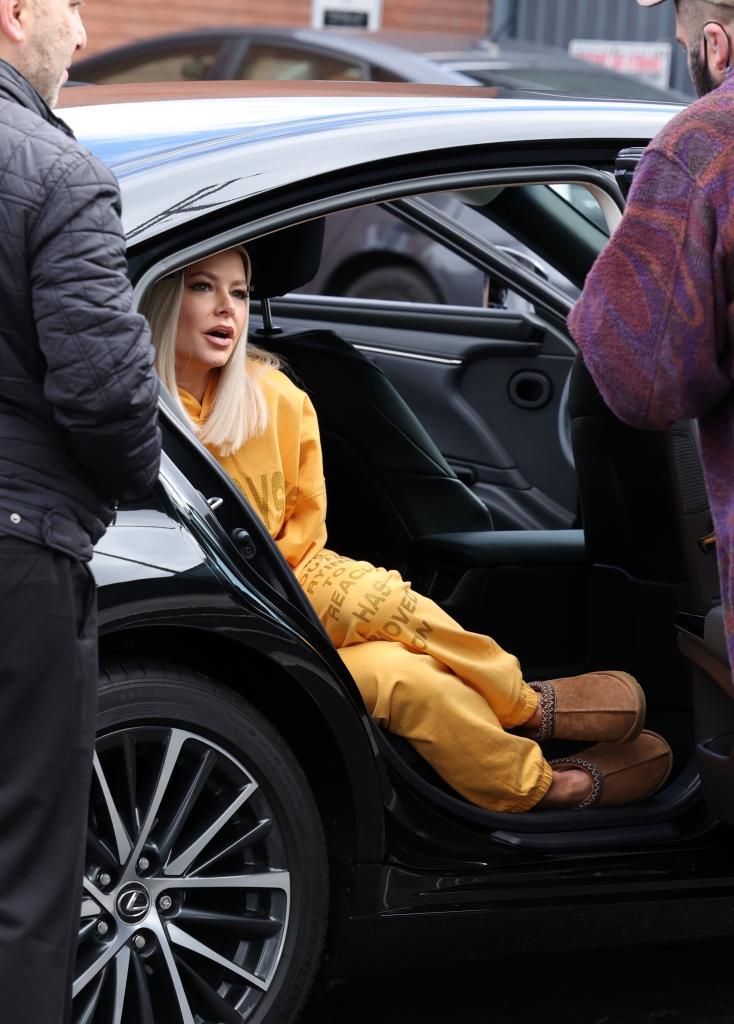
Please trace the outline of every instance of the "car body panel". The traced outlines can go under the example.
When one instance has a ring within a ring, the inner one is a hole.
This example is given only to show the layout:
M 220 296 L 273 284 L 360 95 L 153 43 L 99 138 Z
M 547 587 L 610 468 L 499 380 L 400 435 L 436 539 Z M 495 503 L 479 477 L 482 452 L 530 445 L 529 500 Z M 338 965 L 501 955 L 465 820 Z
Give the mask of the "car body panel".
M 438 132 L 444 149 L 506 145 L 534 138 L 540 141 L 597 138 L 600 120 L 609 139 L 650 138 L 679 110 L 675 107 L 575 101 L 458 99 L 454 97 L 352 96 L 322 96 L 318 103 L 294 90 L 290 96 L 257 96 L 257 102 L 247 102 L 247 89 L 239 99 L 115 103 L 114 118 L 106 116 L 104 107 L 76 107 L 63 112 L 79 140 L 112 167 L 122 185 L 124 225 L 129 241 L 137 243 L 206 214 L 289 184 L 371 162 L 378 151 L 382 160 L 432 152 Z M 125 87 L 116 87 L 113 93 L 123 97 Z
M 176 661 L 185 646 L 179 639 L 188 634 L 196 648 L 202 672 L 215 662 L 220 645 L 229 645 L 224 657 L 234 669 L 229 685 L 257 703 L 257 689 L 274 685 L 274 679 L 262 674 L 261 664 L 270 664 L 284 688 L 295 687 L 316 709 L 339 752 L 354 801 L 354 856 L 362 862 L 382 859 L 384 836 L 380 810 L 383 785 L 375 762 L 373 728 L 355 686 L 318 623 L 306 623 L 292 604 L 277 601 L 278 595 L 228 540 L 220 520 L 166 452 L 180 452 L 182 441 L 198 462 L 197 443 L 181 434 L 172 435 L 170 426 L 164 426 L 164 450 L 160 483 L 146 507 L 121 508 L 114 523 L 96 545 L 91 568 L 98 586 L 100 654 L 102 660 L 119 649 L 119 637 L 132 638 L 137 657 L 143 652 Z M 237 521 L 255 531 L 254 513 L 233 486 L 225 498 Z M 254 654 L 259 655 L 255 677 L 251 679 L 247 667 Z M 169 638 L 158 644 L 156 637 L 179 636 L 176 646 L 169 650 Z M 206 481 L 206 466 L 203 462 L 199 483 Z M 235 498 L 240 508 L 231 509 Z

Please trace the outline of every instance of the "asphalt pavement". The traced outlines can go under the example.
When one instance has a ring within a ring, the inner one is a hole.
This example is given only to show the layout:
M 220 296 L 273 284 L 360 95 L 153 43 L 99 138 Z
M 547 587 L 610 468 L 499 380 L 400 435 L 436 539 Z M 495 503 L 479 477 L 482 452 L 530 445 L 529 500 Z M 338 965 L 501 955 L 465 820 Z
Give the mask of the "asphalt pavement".
M 734 1024 L 734 942 L 708 942 L 688 945 L 576 953 L 529 960 L 500 958 L 480 964 L 451 964 L 422 972 L 396 973 L 352 979 L 315 992 L 299 1024 Z

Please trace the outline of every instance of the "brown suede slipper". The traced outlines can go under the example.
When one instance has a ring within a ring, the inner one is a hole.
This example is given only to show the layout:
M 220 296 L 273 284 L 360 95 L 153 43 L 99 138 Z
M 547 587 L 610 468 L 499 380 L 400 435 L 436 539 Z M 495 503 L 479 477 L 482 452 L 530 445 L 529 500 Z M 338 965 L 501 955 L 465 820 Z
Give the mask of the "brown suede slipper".
M 635 740 L 624 744 L 614 743 L 601 743 L 582 751 L 578 755 L 556 759 L 549 763 L 555 772 L 581 768 L 590 774 L 593 782 L 592 792 L 585 800 L 578 804 L 578 808 L 616 806 L 640 802 L 652 796 L 666 782 L 672 767 L 672 753 L 666 740 L 654 732 L 643 730 Z
M 622 671 L 598 671 L 577 676 L 530 683 L 531 687 L 540 693 L 540 704 L 542 723 L 539 731 L 524 733 L 539 742 L 553 738 L 571 740 L 609 742 L 630 742 L 640 734 L 644 721 L 646 704 L 643 690 L 632 676 Z

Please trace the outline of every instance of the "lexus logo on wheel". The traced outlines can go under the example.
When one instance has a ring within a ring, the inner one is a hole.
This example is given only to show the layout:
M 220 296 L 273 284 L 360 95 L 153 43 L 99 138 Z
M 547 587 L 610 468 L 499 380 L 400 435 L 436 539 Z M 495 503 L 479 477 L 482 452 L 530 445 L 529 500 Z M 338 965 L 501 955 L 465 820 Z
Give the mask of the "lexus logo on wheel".
M 123 888 L 118 895 L 116 903 L 117 913 L 122 920 L 129 923 L 139 922 L 148 914 L 151 904 L 150 896 L 146 888 L 138 883 L 131 883 Z

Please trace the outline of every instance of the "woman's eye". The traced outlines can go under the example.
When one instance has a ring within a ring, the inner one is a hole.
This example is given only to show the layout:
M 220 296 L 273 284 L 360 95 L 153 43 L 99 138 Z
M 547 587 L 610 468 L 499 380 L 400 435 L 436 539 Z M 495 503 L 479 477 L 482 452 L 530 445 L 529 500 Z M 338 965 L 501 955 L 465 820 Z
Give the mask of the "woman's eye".
M 243 301 L 247 299 L 249 294 L 247 290 L 238 289 L 232 293 L 236 299 Z
M 204 291 L 209 290 L 211 286 L 208 282 L 202 281 L 194 282 L 191 286 L 192 290 L 199 291 Z

